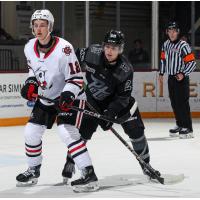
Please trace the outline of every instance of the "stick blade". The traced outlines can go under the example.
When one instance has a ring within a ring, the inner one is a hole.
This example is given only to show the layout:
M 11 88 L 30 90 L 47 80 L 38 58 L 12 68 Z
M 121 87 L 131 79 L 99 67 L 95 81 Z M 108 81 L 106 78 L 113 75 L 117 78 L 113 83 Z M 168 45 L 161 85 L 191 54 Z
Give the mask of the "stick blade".
M 162 175 L 164 179 L 164 184 L 167 185 L 171 185 L 176 184 L 183 181 L 185 177 L 184 174 L 173 175 L 171 174 L 164 174 Z

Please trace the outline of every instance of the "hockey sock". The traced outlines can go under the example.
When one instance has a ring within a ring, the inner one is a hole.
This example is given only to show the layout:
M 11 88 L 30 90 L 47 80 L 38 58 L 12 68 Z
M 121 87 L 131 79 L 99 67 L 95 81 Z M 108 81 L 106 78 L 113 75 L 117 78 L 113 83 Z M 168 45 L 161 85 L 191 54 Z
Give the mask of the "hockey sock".
M 76 141 L 71 143 L 72 144 L 68 145 L 69 153 L 70 153 L 72 158 L 80 170 L 83 169 L 88 166 L 92 165 L 92 164 L 89 154 L 87 150 L 86 143 L 81 139 L 80 139 Z

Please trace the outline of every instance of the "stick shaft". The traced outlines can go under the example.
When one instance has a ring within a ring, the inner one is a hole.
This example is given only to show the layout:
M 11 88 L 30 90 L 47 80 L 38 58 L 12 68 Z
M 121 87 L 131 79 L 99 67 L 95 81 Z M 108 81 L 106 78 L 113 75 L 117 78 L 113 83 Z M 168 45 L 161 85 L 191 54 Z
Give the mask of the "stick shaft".
M 116 119 L 112 119 L 106 116 L 99 114 L 98 113 L 87 110 L 74 106 L 69 106 L 70 109 L 81 112 L 87 115 L 89 115 L 96 118 L 110 122 L 120 124 L 124 122 L 124 121 Z M 37 98 L 45 100 L 50 102 L 55 103 L 57 102 L 57 100 L 53 100 L 43 96 L 36 94 L 31 95 L 35 98 Z M 64 116 L 63 112 L 62 115 L 63 116 Z

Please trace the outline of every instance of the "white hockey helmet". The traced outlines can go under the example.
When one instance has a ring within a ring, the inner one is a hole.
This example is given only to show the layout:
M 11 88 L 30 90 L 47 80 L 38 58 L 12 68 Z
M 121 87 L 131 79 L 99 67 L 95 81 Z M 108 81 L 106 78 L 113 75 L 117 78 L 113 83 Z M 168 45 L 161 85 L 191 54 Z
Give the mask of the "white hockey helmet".
M 30 26 L 32 30 L 33 35 L 36 35 L 34 34 L 33 25 L 33 21 L 36 20 L 47 20 L 48 22 L 48 27 L 50 34 L 53 30 L 54 20 L 54 18 L 52 14 L 49 10 L 45 9 L 41 9 L 43 10 L 37 10 L 32 14 L 30 22 Z

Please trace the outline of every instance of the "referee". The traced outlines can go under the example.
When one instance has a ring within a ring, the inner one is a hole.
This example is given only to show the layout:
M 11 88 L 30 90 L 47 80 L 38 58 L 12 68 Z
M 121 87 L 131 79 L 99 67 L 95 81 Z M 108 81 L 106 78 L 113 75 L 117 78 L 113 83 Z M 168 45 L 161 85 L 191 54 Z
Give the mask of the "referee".
M 196 68 L 195 58 L 188 43 L 180 39 L 180 29 L 178 23 L 174 21 L 168 24 L 166 31 L 168 38 L 162 46 L 161 55 L 161 61 L 159 77 L 159 82 L 162 83 L 163 81 L 163 76 L 165 72 L 168 76 L 168 84 L 169 96 L 176 121 L 176 126 L 172 129 L 169 130 L 171 136 L 176 136 L 176 133 L 179 133 L 179 138 L 193 138 L 193 132 L 189 101 L 189 76 L 192 71 Z

